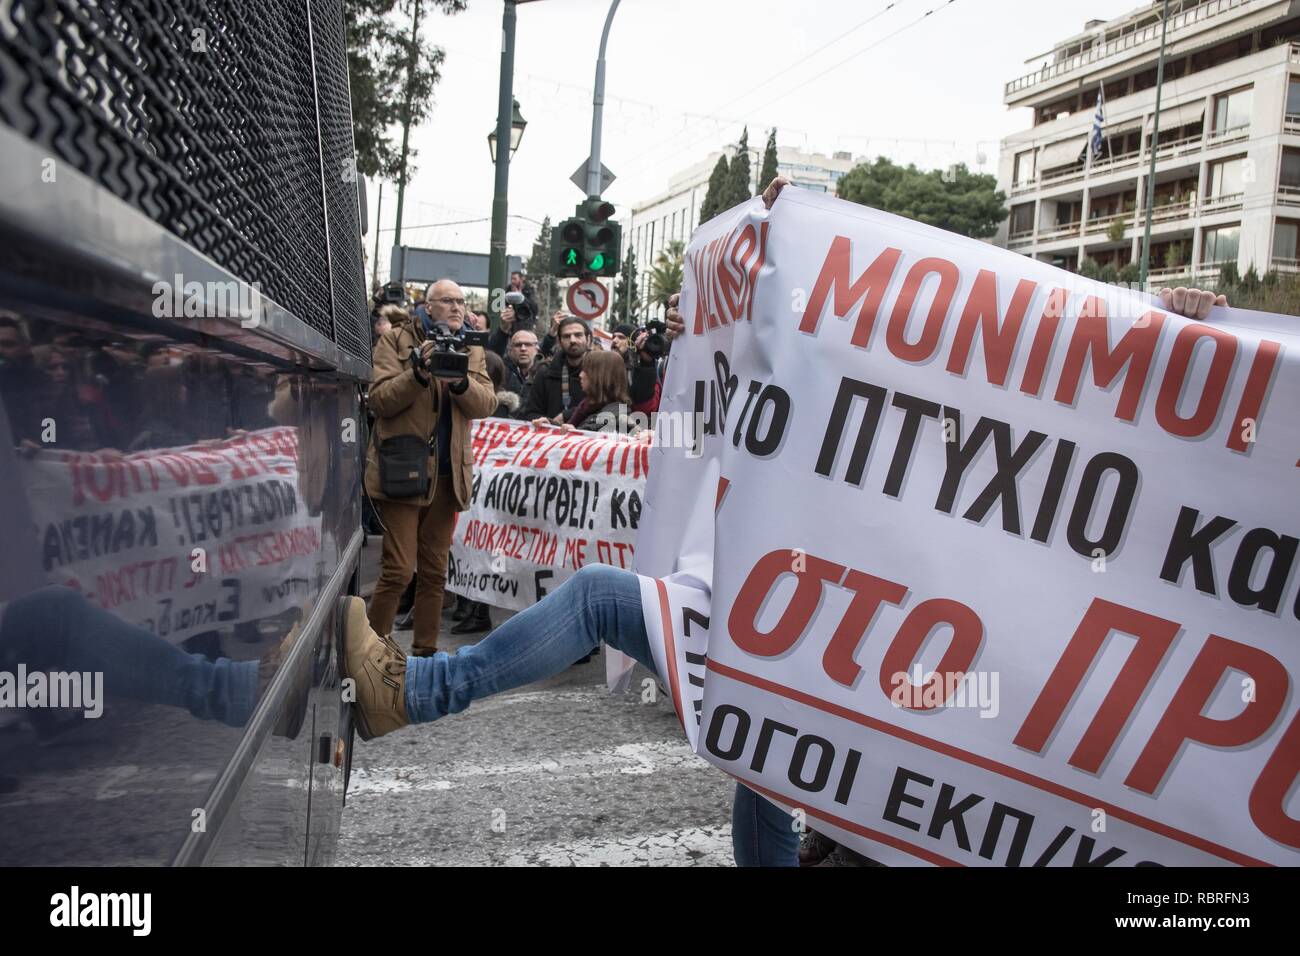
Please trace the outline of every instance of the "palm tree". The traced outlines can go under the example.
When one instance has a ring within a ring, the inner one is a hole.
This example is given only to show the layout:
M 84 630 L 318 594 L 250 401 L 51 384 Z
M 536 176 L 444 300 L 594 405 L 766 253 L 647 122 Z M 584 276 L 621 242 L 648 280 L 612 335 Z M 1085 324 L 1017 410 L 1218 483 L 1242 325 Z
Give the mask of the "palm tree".
M 649 287 L 651 304 L 666 308 L 670 297 L 681 290 L 683 279 L 683 265 L 684 243 L 679 240 L 673 240 L 658 255 L 649 273 Z

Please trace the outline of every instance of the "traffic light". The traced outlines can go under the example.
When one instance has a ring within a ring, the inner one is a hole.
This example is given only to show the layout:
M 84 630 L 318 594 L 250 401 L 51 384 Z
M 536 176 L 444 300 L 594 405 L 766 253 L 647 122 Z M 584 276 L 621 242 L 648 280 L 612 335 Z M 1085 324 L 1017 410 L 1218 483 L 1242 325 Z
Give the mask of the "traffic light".
M 621 232 L 620 225 L 609 218 L 614 212 L 613 204 L 597 199 L 588 199 L 576 207 L 575 216 L 560 223 L 554 231 L 552 254 L 555 274 L 560 277 L 614 276 L 618 273 Z
M 613 205 L 600 199 L 589 199 L 579 207 L 585 224 L 585 242 L 583 259 L 584 271 L 588 274 L 596 276 L 613 276 L 617 274 L 621 233 L 619 224 L 610 219 L 615 210 Z
M 554 274 L 559 277 L 580 277 L 583 273 L 584 240 L 585 234 L 583 220 L 576 218 L 571 218 L 559 224 L 554 231 L 553 250 Z

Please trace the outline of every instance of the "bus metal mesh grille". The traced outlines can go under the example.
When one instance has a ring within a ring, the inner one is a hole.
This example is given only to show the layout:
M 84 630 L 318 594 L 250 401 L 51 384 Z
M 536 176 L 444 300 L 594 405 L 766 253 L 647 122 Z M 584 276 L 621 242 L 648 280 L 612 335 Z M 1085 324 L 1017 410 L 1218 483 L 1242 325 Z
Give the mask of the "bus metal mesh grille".
M 59 163 L 70 165 L 284 307 L 347 351 L 369 360 L 369 334 L 354 174 L 350 176 L 352 146 L 341 1 L 337 0 L 0 0 L 0 120 L 49 152 L 56 174 Z

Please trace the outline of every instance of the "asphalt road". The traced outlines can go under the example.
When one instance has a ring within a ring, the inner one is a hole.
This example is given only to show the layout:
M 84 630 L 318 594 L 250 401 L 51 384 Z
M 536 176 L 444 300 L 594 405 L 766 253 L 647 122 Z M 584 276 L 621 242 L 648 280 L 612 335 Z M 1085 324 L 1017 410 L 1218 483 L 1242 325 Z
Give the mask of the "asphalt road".
M 638 668 L 627 694 L 611 695 L 605 690 L 604 654 L 546 680 L 475 704 L 463 713 L 357 744 L 336 862 L 341 865 L 731 865 L 730 815 L 732 782 L 689 751 L 668 697 L 658 692 L 646 671 Z M 377 577 L 378 538 L 363 550 L 363 581 Z M 483 636 L 453 637 L 446 617 L 439 648 L 452 651 Z M 410 647 L 411 632 L 399 631 L 393 636 L 401 646 Z M 493 609 L 493 620 L 499 624 L 509 613 Z

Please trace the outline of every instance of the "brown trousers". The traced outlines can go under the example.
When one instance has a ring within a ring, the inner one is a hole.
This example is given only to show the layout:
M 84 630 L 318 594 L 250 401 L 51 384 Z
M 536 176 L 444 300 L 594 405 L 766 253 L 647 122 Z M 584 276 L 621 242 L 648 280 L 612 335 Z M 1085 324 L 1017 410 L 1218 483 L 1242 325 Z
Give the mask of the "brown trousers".
M 414 604 L 414 629 L 413 650 L 432 652 L 436 647 L 439 632 L 450 545 L 456 513 L 454 492 L 450 475 L 439 476 L 433 501 L 427 506 L 384 500 L 374 501 L 386 530 L 383 538 L 380 576 L 372 595 L 368 611 L 370 625 L 380 635 L 390 635 L 399 602 L 415 571 L 419 573 Z

